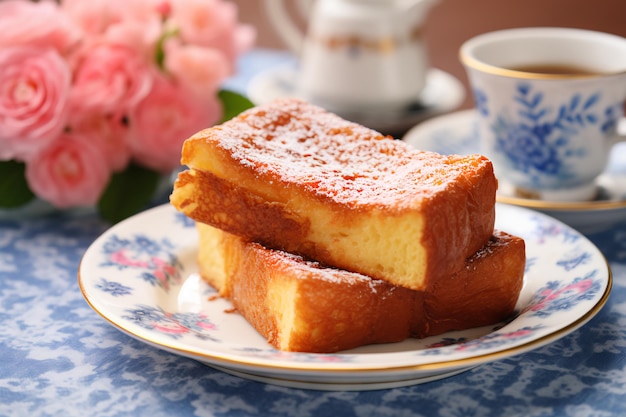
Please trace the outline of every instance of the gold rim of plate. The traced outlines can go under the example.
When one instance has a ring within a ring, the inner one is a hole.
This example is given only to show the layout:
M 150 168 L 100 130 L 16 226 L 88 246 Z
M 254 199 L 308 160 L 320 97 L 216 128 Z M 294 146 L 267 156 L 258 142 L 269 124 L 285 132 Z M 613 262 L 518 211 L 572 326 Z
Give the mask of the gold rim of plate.
M 498 202 L 529 208 L 547 210 L 572 211 L 572 212 L 581 211 L 592 211 L 611 210 L 623 208 L 626 208 L 626 200 L 604 200 L 573 202 L 559 202 L 540 200 L 535 200 L 523 198 L 499 195 L 496 198 Z

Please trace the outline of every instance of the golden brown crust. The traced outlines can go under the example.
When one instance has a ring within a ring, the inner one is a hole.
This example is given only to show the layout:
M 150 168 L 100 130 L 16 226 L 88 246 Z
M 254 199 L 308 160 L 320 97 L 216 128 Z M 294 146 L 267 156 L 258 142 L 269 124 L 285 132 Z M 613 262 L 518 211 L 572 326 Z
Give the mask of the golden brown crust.
M 487 245 L 467 260 L 463 268 L 425 292 L 410 290 L 359 274 L 327 267 L 288 253 L 267 249 L 258 244 L 246 242 L 240 238 L 204 224 L 198 224 L 200 239 L 199 256 L 200 270 L 203 278 L 231 300 L 239 312 L 277 349 L 292 351 L 319 352 L 333 352 L 369 344 L 401 341 L 409 337 L 425 337 L 451 331 L 498 323 L 512 313 L 522 285 L 525 261 L 524 240 L 502 232 L 496 232 Z
M 333 212 L 329 235 L 334 232 L 336 237 L 329 238 L 330 244 L 312 238 L 311 219 L 293 210 L 286 204 L 268 201 L 245 189 L 209 173 L 194 170 L 180 173 L 176 183 L 176 190 L 171 197 L 172 203 L 180 210 L 193 219 L 219 228 L 265 246 L 315 259 L 325 264 L 386 279 L 385 271 L 378 272 L 355 260 L 351 255 L 359 256 L 363 253 L 356 242 L 353 253 L 341 252 L 331 247 L 346 235 L 345 230 L 354 227 L 365 229 L 379 219 L 370 213 Z M 466 257 L 480 249 L 492 234 L 494 220 L 493 203 L 490 199 L 483 199 L 468 208 L 465 199 L 457 200 L 461 193 L 453 193 L 448 198 L 440 197 L 443 201 L 425 208 L 420 215 L 431 219 L 427 222 L 421 243 L 426 247 L 424 263 L 424 275 L 434 282 L 451 274 L 461 268 Z M 384 232 L 389 232 L 387 247 L 402 239 L 401 235 L 411 229 L 412 218 L 407 216 L 405 222 L 394 223 L 396 218 L 383 216 L 386 225 L 377 228 Z M 408 236 L 405 243 L 409 251 L 420 243 Z M 384 247 L 385 236 L 376 236 L 380 241 L 374 243 Z M 420 262 L 416 255 L 403 262 Z M 364 261 L 380 262 L 374 255 Z M 384 256 L 383 251 L 372 251 L 380 257 Z
M 526 260 L 524 239 L 496 230 L 488 244 L 471 257 L 467 259 L 463 268 L 452 275 L 435 283 L 424 292 L 424 311 L 427 317 L 412 329 L 412 335 L 419 337 L 439 334 L 450 330 L 467 328 L 499 322 L 508 316 L 513 311 L 523 284 L 523 276 Z
M 174 193 L 171 198 L 173 204 L 179 209 L 192 218 L 245 238 L 245 240 L 258 242 L 271 247 L 272 236 L 281 236 L 285 242 L 300 242 L 307 236 L 309 223 L 306 219 L 289 210 L 286 205 L 278 202 L 270 202 L 253 193 L 248 192 L 235 184 L 203 171 L 183 171 L 177 178 L 176 185 L 178 192 Z M 298 252 L 296 247 L 283 246 L 283 250 Z
M 298 100 L 282 100 L 249 111 L 227 123 L 198 133 L 184 143 L 182 160 L 191 169 L 180 174 L 171 197 L 172 204 L 193 219 L 221 228 L 251 241 L 258 241 L 271 248 L 297 253 L 332 266 L 365 274 L 416 290 L 423 290 L 429 283 L 450 275 L 463 266 L 463 261 L 486 243 L 492 234 L 495 218 L 495 195 L 497 184 L 490 161 L 481 156 L 447 156 L 414 150 L 401 141 L 386 138 L 376 132 L 345 120 Z

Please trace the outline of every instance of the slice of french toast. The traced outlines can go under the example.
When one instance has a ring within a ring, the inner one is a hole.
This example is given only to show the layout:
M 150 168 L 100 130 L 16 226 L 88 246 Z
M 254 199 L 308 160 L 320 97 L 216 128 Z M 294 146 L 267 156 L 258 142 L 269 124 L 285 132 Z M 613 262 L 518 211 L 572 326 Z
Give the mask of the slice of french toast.
M 491 162 L 481 155 L 447 156 L 416 150 L 405 143 L 343 119 L 320 108 L 296 99 L 282 99 L 247 111 L 224 124 L 207 129 L 186 140 L 181 161 L 190 168 L 179 175 L 170 198 L 173 205 L 191 218 L 272 248 L 302 255 L 331 266 L 364 274 L 415 290 L 423 290 L 433 281 L 446 278 L 463 266 L 466 258 L 484 246 L 491 236 L 494 227 L 496 182 Z
M 423 338 L 453 330 L 459 330 L 498 323 L 512 314 L 523 283 L 525 260 L 525 245 L 522 239 L 497 230 L 486 245 L 465 261 L 462 268 L 423 291 L 414 291 L 356 273 L 327 267 L 286 252 L 268 249 L 208 225 L 197 222 L 199 237 L 198 263 L 200 275 L 224 297 L 229 299 L 244 318 L 278 350 L 329 353 L 369 344 L 401 341 L 409 337 Z

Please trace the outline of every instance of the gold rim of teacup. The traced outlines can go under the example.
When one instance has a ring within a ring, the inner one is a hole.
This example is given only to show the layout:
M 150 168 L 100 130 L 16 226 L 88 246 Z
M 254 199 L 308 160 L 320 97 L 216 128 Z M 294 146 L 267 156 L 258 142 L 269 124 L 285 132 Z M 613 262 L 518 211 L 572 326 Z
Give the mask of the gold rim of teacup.
M 477 59 L 462 51 L 459 54 L 461 61 L 465 66 L 481 72 L 505 77 L 525 79 L 585 79 L 612 76 L 617 76 L 626 74 L 626 70 L 614 72 L 607 72 L 591 74 L 558 74 L 538 73 L 521 71 L 509 69 L 487 64 Z
M 525 39 L 537 41 L 538 37 L 559 38 L 575 40 L 581 36 L 612 44 L 620 43 L 620 47 L 623 51 L 624 45 L 624 38 L 614 34 L 584 29 L 561 27 L 525 27 L 498 30 L 481 34 L 465 41 L 459 49 L 459 59 L 466 67 L 486 73 L 506 77 L 526 79 L 586 79 L 604 77 L 620 76 L 626 74 L 626 68 L 618 68 L 611 70 L 602 69 L 595 73 L 562 73 L 539 73 L 512 69 L 487 63 L 476 57 L 473 53 L 476 46 L 481 44 L 480 39 L 485 39 L 485 42 L 500 42 L 512 39 Z M 541 65 L 553 64 L 558 65 L 568 64 L 563 62 L 547 62 L 542 59 Z

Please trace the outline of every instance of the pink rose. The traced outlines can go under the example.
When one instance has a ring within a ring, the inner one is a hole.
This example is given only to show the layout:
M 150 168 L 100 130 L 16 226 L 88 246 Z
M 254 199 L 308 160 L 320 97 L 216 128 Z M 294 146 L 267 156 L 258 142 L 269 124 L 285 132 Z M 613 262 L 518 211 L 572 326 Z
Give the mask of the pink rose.
M 162 33 L 162 29 L 159 21 L 144 22 L 134 21 L 127 21 L 112 26 L 99 38 L 105 43 L 114 44 L 128 47 L 136 52 L 139 58 L 147 62 L 155 60 L 155 55 L 156 45 Z
M 172 0 L 172 6 L 171 19 L 175 27 L 179 29 L 181 38 L 184 42 L 217 49 L 224 54 L 230 65 L 230 70 L 234 71 L 236 56 L 252 45 L 255 35 L 253 28 L 247 25 L 238 24 L 238 12 L 236 4 L 220 0 Z
M 254 45 L 256 40 L 257 34 L 255 27 L 251 25 L 245 24 L 240 24 L 235 34 L 235 49 L 237 56 L 251 49 Z
M 108 113 L 128 110 L 143 98 L 150 91 L 151 81 L 151 74 L 148 64 L 131 48 L 119 45 L 101 44 L 91 46 L 85 49 L 78 59 L 70 98 L 72 109 L 78 111 L 82 108 Z
M 60 10 L 56 3 L 49 1 L 34 2 L 25 0 L 5 0 L 0 2 L 0 48 L 12 46 L 23 45 L 53 48 L 63 54 L 80 39 L 81 33 L 78 27 L 64 14 Z
M 222 53 L 212 48 L 203 47 L 194 45 L 183 45 L 177 40 L 171 40 L 166 43 L 165 48 L 165 55 L 164 66 L 166 70 L 170 74 L 185 87 L 193 91 L 200 96 L 208 96 L 216 94 L 221 84 L 229 75 L 229 64 Z
M 156 76 L 151 93 L 140 102 L 131 114 L 131 133 L 130 145 L 134 159 L 140 164 L 161 172 L 168 173 L 180 165 L 181 146 L 185 139 L 203 128 L 213 125 L 220 119 L 222 112 L 220 103 L 216 95 L 210 96 L 201 101 L 196 95 L 177 85 L 163 76 Z
M 121 113 L 105 114 L 99 112 L 83 110 L 73 112 L 70 116 L 69 125 L 72 133 L 77 136 L 82 137 L 89 138 L 95 146 L 99 148 L 102 157 L 111 171 L 118 172 L 124 170 L 130 160 L 130 150 L 128 146 L 129 129 L 127 120 L 125 115 Z
M 108 183 L 110 176 L 110 172 L 105 161 L 101 156 L 98 147 L 86 138 L 64 133 L 48 147 L 28 161 L 26 167 L 26 176 L 30 189 L 39 197 L 59 208 L 66 208 L 74 206 L 90 206 L 96 204 Z
M 156 0 L 62 0 L 61 7 L 63 12 L 69 16 L 74 21 L 90 36 L 103 34 L 112 27 L 128 22 L 135 22 L 141 26 L 158 22 L 162 19 L 162 15 Z
M 70 88 L 71 75 L 68 66 L 55 49 L 29 46 L 0 49 L 0 159 L 24 159 L 60 134 L 66 121 L 67 102 Z
M 61 6 L 63 11 L 73 19 L 87 34 L 90 41 L 103 42 L 128 46 L 134 49 L 141 55 L 152 60 L 156 43 L 161 35 L 163 17 L 154 0 L 64 0 Z

